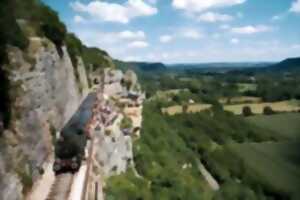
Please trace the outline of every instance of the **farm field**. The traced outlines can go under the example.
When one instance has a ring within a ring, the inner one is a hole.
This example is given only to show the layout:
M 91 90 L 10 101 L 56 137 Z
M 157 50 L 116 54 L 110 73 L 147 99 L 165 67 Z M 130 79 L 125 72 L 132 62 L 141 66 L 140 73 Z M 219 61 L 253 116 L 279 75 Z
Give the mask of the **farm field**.
M 256 91 L 257 87 L 257 84 L 251 83 L 241 83 L 237 84 L 239 92 L 254 91 Z
M 224 106 L 224 110 L 231 112 L 237 115 L 241 115 L 242 113 L 243 107 L 248 106 L 249 106 L 254 114 L 262 114 L 263 112 L 264 107 L 269 106 L 275 111 L 278 112 L 296 112 L 300 110 L 300 108 L 299 104 L 296 104 L 290 101 L 279 101 L 281 102 L 265 103 L 261 103 L 249 104 L 249 103 L 233 105 L 226 105 Z
M 157 91 L 156 96 L 159 98 L 166 98 L 173 95 L 179 94 L 181 92 L 187 92 L 190 90 L 186 89 L 170 89 L 172 90 L 161 91 Z
M 300 183 L 300 157 L 298 153 L 300 149 L 300 142 L 282 142 L 278 143 L 270 142 L 265 143 L 253 143 L 235 144 L 231 144 L 227 146 L 231 152 L 236 155 L 243 160 L 246 167 L 246 173 L 250 175 L 254 179 L 258 181 L 264 185 L 267 189 L 278 192 L 278 193 L 291 195 L 296 199 L 300 199 L 300 193 L 299 189 Z
M 219 99 L 219 103 L 224 104 L 232 104 L 249 103 L 260 103 L 262 102 L 262 98 L 258 97 L 242 96 L 238 97 L 233 97 L 229 99 L 230 98 L 221 98 Z
M 187 111 L 189 113 L 195 113 L 204 111 L 210 109 L 212 105 L 210 104 L 192 104 L 188 106 Z M 183 106 L 179 105 L 174 105 L 176 106 L 171 106 L 166 108 L 162 108 L 162 110 L 161 110 L 163 114 L 167 114 L 173 116 L 171 115 L 179 114 L 183 113 Z
M 300 139 L 300 114 L 298 113 L 285 113 L 281 114 L 272 115 L 268 116 L 262 115 L 253 116 L 246 118 L 246 120 L 260 127 L 262 127 L 270 130 L 279 135 L 284 137 L 288 139 Z
M 264 107 L 269 106 L 275 111 L 278 112 L 296 112 L 300 110 L 300 108 L 299 104 L 294 102 L 295 101 L 279 101 L 281 102 L 265 103 L 245 103 L 230 105 L 224 105 L 224 110 L 234 113 L 236 115 L 242 115 L 242 111 L 245 106 L 249 106 L 254 114 L 262 114 L 263 112 Z M 210 104 L 189 104 L 187 110 L 188 113 L 195 113 L 204 111 L 209 109 L 213 106 Z M 179 105 L 169 106 L 171 107 L 162 108 L 161 110 L 163 114 L 174 115 L 183 113 L 183 106 Z M 260 101 L 259 97 L 254 99 L 254 101 Z

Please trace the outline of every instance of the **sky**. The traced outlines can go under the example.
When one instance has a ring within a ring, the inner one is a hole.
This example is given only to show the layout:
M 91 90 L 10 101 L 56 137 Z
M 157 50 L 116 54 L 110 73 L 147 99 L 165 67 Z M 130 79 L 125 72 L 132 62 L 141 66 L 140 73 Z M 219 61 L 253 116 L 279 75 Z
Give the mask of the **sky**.
M 280 61 L 286 58 L 300 56 L 300 0 L 41 0 L 58 12 L 59 16 L 66 25 L 69 31 L 75 33 L 82 41 L 86 45 L 100 48 L 107 51 L 112 57 L 127 61 L 140 61 L 174 63 L 234 62 Z

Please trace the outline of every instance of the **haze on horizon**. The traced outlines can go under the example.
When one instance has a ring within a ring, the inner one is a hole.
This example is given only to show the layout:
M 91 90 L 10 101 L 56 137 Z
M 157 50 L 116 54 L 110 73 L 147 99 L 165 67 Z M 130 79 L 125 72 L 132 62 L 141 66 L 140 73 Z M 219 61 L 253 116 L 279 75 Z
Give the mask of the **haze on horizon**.
M 271 1 L 251 0 L 134 0 L 63 0 L 42 0 L 56 10 L 67 25 L 69 31 L 74 32 L 87 46 L 95 46 L 105 50 L 115 58 L 127 61 L 145 61 L 171 63 L 195 63 L 218 62 L 245 62 L 268 61 L 278 61 L 286 58 L 299 56 L 300 48 L 300 0 Z

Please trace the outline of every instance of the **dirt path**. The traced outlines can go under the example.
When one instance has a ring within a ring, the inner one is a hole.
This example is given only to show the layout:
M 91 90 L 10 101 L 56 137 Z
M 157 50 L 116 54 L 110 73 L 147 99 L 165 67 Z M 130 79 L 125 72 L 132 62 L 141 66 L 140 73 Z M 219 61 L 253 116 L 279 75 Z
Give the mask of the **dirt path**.
M 201 162 L 202 161 L 198 160 L 197 161 L 198 168 L 201 173 L 204 177 L 212 189 L 215 191 L 219 190 L 220 187 L 218 183 L 210 173 Z

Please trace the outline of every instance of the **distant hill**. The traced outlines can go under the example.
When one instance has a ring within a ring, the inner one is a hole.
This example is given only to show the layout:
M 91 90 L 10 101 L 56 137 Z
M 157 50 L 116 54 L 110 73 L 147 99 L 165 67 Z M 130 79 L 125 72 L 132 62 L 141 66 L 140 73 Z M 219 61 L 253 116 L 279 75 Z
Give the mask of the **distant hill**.
M 129 69 L 136 71 L 137 73 L 142 72 L 151 72 L 166 71 L 167 69 L 167 67 L 162 63 L 157 63 L 139 62 L 126 62 L 118 60 L 114 60 L 114 65 L 115 63 L 116 67 L 124 71 L 128 70 Z
M 258 73 L 263 72 L 281 72 L 300 71 L 300 57 L 296 58 L 289 58 L 278 63 L 270 62 L 231 62 L 233 63 L 228 62 L 210 63 L 187 63 L 166 65 L 162 63 L 138 62 L 126 62 L 118 60 L 113 60 L 116 67 L 124 71 L 128 69 L 132 69 L 138 73 L 141 72 L 145 72 L 152 73 L 150 72 L 173 71 L 182 71 L 205 72 L 219 73 L 234 72 L 254 72 Z
M 289 58 L 282 61 L 276 64 L 270 66 L 266 68 L 269 71 L 278 71 L 283 72 L 296 71 L 300 71 L 300 57 L 296 57 L 298 58 Z
M 298 58 L 288 58 L 280 62 L 273 64 L 269 64 L 268 66 L 262 67 L 255 67 L 243 69 L 235 70 L 230 71 L 233 72 L 238 72 L 257 73 L 273 73 L 296 72 L 300 72 L 300 57 L 296 57 Z
M 176 64 L 168 65 L 170 68 L 179 70 L 186 69 L 205 69 L 203 70 L 212 69 L 210 70 L 219 69 L 237 69 L 259 67 L 264 67 L 268 66 L 274 63 L 268 62 L 218 62 L 212 63 L 214 62 L 210 63 L 195 63 L 187 64 L 189 63 L 183 64 Z

